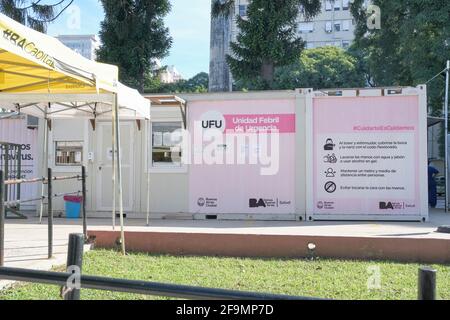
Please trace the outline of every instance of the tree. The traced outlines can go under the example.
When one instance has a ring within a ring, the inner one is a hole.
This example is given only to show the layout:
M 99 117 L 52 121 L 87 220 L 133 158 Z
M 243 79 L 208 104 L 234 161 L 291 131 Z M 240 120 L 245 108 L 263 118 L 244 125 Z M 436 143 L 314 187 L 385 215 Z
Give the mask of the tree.
M 147 93 L 204 93 L 208 92 L 208 87 L 209 77 L 207 73 L 202 72 L 187 80 L 182 80 L 175 83 L 169 84 L 164 84 L 160 81 L 158 76 L 151 78 L 147 83 L 145 91 Z
M 169 34 L 169 29 L 164 26 L 164 17 L 171 11 L 171 6 L 169 0 L 101 0 L 105 11 L 105 19 L 101 24 L 100 37 L 102 41 L 102 45 L 98 51 L 98 60 L 102 62 L 114 64 L 119 66 L 121 81 L 130 86 L 137 88 L 140 92 L 144 92 L 145 83 L 147 78 L 151 76 L 152 71 L 155 64 L 154 61 L 166 57 L 172 44 L 172 39 Z
M 0 12 L 19 22 L 20 23 L 38 31 L 45 33 L 48 24 L 54 21 L 61 16 L 61 15 L 75 0 L 61 0 L 56 3 L 50 4 L 43 4 L 41 0 L 0 0 Z
M 294 65 L 279 68 L 276 72 L 274 83 L 274 88 L 279 89 L 312 88 L 316 89 L 358 87 L 365 86 L 366 80 L 363 73 L 359 70 L 358 60 L 342 49 L 334 47 L 324 47 L 320 48 L 304 50 Z
M 272 88 L 274 73 L 276 67 L 289 65 L 295 62 L 304 47 L 304 42 L 297 34 L 298 17 L 301 12 L 308 18 L 315 16 L 321 10 L 321 0 L 252 0 L 248 6 L 246 18 L 237 17 L 237 24 L 239 31 L 236 42 L 231 44 L 232 55 L 227 56 L 227 60 L 234 77 L 242 82 L 250 82 L 264 88 Z M 230 15 L 235 1 L 216 0 L 213 4 L 213 15 Z
M 209 75 L 205 72 L 201 72 L 196 75 L 182 84 L 182 89 L 185 90 L 180 92 L 183 92 L 203 93 L 208 91 Z
M 370 30 L 367 26 L 368 13 L 363 4 L 364 0 L 355 0 L 351 9 L 357 23 L 355 44 L 352 49 L 360 54 L 365 60 L 366 73 L 370 74 L 373 80 L 373 85 L 380 86 L 414 86 L 426 83 L 435 75 L 445 68 L 445 61 L 450 58 L 450 1 L 416 0 L 403 1 L 381 0 L 373 0 L 372 3 L 381 9 L 381 29 Z M 439 77 L 428 84 L 429 103 L 435 113 L 443 109 L 444 77 Z

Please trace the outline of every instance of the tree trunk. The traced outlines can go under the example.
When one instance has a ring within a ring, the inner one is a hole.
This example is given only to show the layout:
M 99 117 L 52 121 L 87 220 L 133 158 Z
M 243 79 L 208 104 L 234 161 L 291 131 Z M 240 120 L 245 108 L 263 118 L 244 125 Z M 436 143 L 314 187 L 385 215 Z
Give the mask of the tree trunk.
M 274 69 L 275 69 L 273 61 L 267 60 L 269 59 L 264 59 L 263 62 L 261 69 L 261 76 L 264 81 L 270 86 L 273 84 L 274 76 Z
M 235 15 L 233 6 L 229 16 L 224 15 L 217 17 L 211 16 L 211 29 L 210 52 L 210 61 L 209 84 L 209 92 L 225 92 L 232 91 L 232 79 L 230 69 L 227 61 L 226 60 L 227 55 L 231 54 L 230 43 L 233 39 L 231 33 L 232 17 Z M 212 0 L 210 5 L 212 6 L 214 1 Z
M 138 86 L 137 90 L 142 94 L 144 93 L 145 85 L 145 72 L 141 70 L 139 73 L 138 78 Z

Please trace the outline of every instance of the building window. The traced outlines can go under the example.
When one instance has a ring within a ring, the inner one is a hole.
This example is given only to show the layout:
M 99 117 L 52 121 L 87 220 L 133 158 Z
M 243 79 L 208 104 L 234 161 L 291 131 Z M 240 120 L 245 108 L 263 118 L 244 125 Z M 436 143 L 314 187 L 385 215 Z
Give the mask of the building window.
M 342 26 L 342 30 L 344 31 L 348 31 L 350 30 L 351 20 L 344 20 Z
M 335 0 L 334 5 L 334 11 L 339 11 L 341 8 L 340 0 Z
M 343 48 L 349 48 L 350 46 L 350 41 L 346 40 L 343 40 L 342 43 Z
M 347 0 L 343 0 L 342 3 L 342 9 L 344 10 L 348 10 L 349 8 L 349 2 L 351 1 Z
M 327 21 L 325 26 L 325 30 L 327 33 L 331 33 L 332 31 L 332 23 L 331 21 Z
M 325 3 L 325 10 L 328 11 L 332 11 L 332 4 L 331 0 L 326 0 Z
M 340 30 L 341 32 L 341 21 L 335 21 L 334 26 L 335 31 L 339 32 Z
M 175 132 L 179 131 L 183 128 L 181 122 L 152 122 L 152 167 L 181 167 L 182 165 L 181 159 L 182 155 L 181 145 L 181 141 L 176 141 L 176 136 Z
M 314 23 L 312 22 L 301 22 L 299 25 L 299 32 L 302 33 L 310 33 L 314 31 Z
M 56 152 L 55 163 L 56 166 L 81 166 L 83 159 L 83 142 L 79 141 L 59 141 L 55 143 L 55 148 Z
M 247 15 L 247 5 L 239 5 L 239 13 L 240 17 L 246 17 Z

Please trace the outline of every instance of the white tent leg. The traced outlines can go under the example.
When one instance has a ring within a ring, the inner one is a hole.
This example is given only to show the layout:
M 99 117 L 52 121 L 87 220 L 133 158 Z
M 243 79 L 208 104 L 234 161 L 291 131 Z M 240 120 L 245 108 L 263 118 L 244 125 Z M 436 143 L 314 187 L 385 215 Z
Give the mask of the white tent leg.
M 117 175 L 118 190 L 119 202 L 120 217 L 121 231 L 121 238 L 122 252 L 125 256 L 126 252 L 125 238 L 124 227 L 124 221 L 123 198 L 122 174 L 121 158 L 120 139 L 120 125 L 118 107 L 118 103 L 117 94 L 114 94 L 114 99 L 113 103 L 115 127 L 116 137 L 116 143 Z
M 44 141 L 42 151 L 42 176 L 46 176 L 47 175 L 48 165 L 48 142 L 49 130 L 48 121 L 46 118 L 44 124 L 45 125 L 44 136 Z M 44 205 L 45 187 L 45 183 L 42 183 L 41 190 L 41 197 L 40 208 L 39 219 L 39 223 L 42 224 Z
M 150 137 L 150 128 L 149 121 L 147 121 L 147 134 L 145 138 L 144 137 L 144 141 L 147 141 L 148 148 L 147 149 L 147 198 L 147 226 L 151 225 L 150 224 L 150 194 L 151 196 L 150 189 L 150 165 L 151 157 L 149 156 L 152 151 L 150 148 L 151 147 L 148 142 L 148 137 Z
M 446 194 L 445 201 L 445 212 L 448 213 L 449 207 L 449 180 L 448 182 L 449 174 L 449 159 L 448 150 L 449 146 L 448 135 L 449 108 L 449 97 L 450 75 L 450 60 L 447 60 L 446 69 L 446 77 L 445 100 L 445 108 L 444 112 L 445 118 L 445 181 L 446 189 L 445 196 Z
M 112 124 L 112 135 L 113 139 L 112 144 L 112 170 L 113 174 L 112 178 L 113 186 L 113 204 L 112 217 L 113 231 L 115 230 L 116 224 L 116 194 L 117 190 L 116 181 L 116 158 L 115 160 L 116 154 L 116 129 L 115 118 Z M 114 119 L 114 114 L 113 117 Z

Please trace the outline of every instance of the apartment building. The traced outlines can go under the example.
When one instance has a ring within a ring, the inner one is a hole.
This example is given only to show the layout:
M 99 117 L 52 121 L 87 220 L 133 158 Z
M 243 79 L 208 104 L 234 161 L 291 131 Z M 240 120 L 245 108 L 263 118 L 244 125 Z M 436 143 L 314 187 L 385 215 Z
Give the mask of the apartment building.
M 100 45 L 100 41 L 96 35 L 61 35 L 56 37 L 60 41 L 66 46 L 78 53 L 84 57 L 91 60 L 96 60 L 96 52 Z
M 306 46 L 308 49 L 326 46 L 333 46 L 345 48 L 349 47 L 354 39 L 355 23 L 350 10 L 351 0 L 322 0 L 322 11 L 311 20 L 307 20 L 301 10 L 298 20 L 298 30 L 299 34 L 306 42 Z M 213 19 L 211 31 L 210 84 L 210 91 L 230 91 L 232 82 L 230 72 L 226 62 L 226 55 L 230 54 L 229 42 L 235 42 L 239 31 L 237 24 L 237 16 L 245 18 L 250 0 L 235 0 L 234 14 L 227 20 L 223 18 Z

